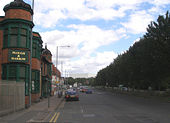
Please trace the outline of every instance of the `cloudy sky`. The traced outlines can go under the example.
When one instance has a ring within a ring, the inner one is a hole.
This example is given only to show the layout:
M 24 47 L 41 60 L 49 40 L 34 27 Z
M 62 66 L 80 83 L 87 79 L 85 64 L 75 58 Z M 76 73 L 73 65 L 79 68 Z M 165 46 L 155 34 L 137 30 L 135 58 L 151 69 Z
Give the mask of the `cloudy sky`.
M 156 21 L 159 15 L 164 15 L 168 9 L 170 5 L 170 0 L 34 0 L 34 22 L 35 26 L 33 30 L 38 32 L 42 35 L 43 45 L 47 44 L 48 49 L 52 52 L 53 58 L 53 63 L 56 64 L 56 47 L 58 46 L 59 59 L 59 63 L 58 68 L 63 71 L 70 73 L 89 73 L 96 74 L 100 69 L 104 68 L 112 62 L 117 55 L 128 49 L 132 44 L 145 34 L 147 25 L 152 21 Z M 3 8 L 4 6 L 14 0 L 0 0 L 0 15 L 3 16 L 4 15 Z M 32 5 L 32 0 L 23 0 L 28 3 Z M 71 46 L 69 47 L 60 47 L 62 46 Z

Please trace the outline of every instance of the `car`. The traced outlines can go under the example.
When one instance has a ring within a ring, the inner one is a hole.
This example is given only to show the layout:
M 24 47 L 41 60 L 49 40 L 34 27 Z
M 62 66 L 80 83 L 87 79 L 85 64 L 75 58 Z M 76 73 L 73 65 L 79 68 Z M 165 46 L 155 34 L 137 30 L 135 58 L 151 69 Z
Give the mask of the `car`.
M 83 88 L 84 87 L 80 87 L 79 91 L 82 92 Z
M 68 89 L 65 93 L 65 97 L 66 101 L 69 101 L 74 100 L 79 101 L 79 96 L 78 91 L 77 91 L 73 89 Z
M 88 89 L 84 92 L 86 92 L 86 94 L 92 94 L 92 90 L 90 89 Z
M 82 91 L 82 92 L 86 92 L 87 88 L 83 88 Z

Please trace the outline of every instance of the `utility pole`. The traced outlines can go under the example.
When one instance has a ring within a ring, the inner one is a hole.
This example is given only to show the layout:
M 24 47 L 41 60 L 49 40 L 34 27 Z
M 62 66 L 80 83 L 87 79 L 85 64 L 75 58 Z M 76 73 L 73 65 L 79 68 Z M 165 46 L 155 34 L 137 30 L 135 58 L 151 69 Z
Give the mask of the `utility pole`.
M 30 38 L 31 36 L 30 43 L 30 69 L 29 73 L 30 71 L 29 75 L 30 73 L 29 84 L 29 108 L 31 105 L 31 89 L 32 83 L 31 85 L 32 81 L 31 83 L 32 79 L 31 81 L 32 76 L 31 78 L 32 72 L 32 68 L 31 70 L 32 64 L 32 40 L 33 36 L 33 32 L 31 29 L 31 33 Z M 34 14 L 34 0 L 32 2 L 32 8 Z M 31 18 L 32 24 L 33 22 L 33 13 Z

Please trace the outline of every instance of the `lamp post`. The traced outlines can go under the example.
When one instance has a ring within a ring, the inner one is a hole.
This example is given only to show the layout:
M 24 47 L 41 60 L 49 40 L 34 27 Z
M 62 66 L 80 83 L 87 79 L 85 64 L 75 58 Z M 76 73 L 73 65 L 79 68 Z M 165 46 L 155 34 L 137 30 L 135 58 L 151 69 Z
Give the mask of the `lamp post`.
M 33 32 L 31 28 L 30 42 L 30 62 L 29 75 L 30 73 L 29 80 L 29 88 L 28 86 L 29 90 L 29 108 L 31 105 L 31 90 L 32 84 L 31 80 L 32 76 L 31 77 L 32 73 L 32 68 L 31 70 L 32 64 L 32 44 Z M 34 13 L 34 0 L 32 2 L 32 10 Z M 33 24 L 33 15 L 32 13 L 31 20 Z
M 69 46 L 57 46 L 56 49 L 56 68 L 58 69 L 57 65 L 58 66 L 59 53 L 59 47 L 71 47 Z M 62 92 L 59 91 L 58 93 L 58 97 L 61 97 Z M 62 76 L 62 73 L 61 74 Z
M 59 68 L 57 67 L 58 65 L 59 54 L 58 56 L 59 53 L 59 49 L 58 51 L 59 47 L 71 47 L 69 46 L 57 46 L 56 49 L 56 68 Z

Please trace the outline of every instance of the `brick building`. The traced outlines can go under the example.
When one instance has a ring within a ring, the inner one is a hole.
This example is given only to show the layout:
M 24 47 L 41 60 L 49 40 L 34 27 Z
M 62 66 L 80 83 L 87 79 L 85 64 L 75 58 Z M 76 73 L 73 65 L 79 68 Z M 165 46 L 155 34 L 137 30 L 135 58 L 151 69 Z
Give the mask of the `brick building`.
M 52 93 L 50 94 L 55 95 L 57 92 L 58 88 L 61 78 L 61 74 L 59 70 L 54 66 L 54 63 L 52 66 Z
M 46 97 L 51 94 L 52 88 L 51 89 L 52 85 L 52 56 L 51 52 L 47 49 L 47 46 L 44 47 L 46 48 L 42 50 L 41 63 L 42 69 L 41 67 L 42 74 L 41 72 L 42 78 L 42 86 L 41 95 L 42 97 Z
M 31 101 L 34 102 L 38 101 L 40 97 L 46 97 L 48 93 L 48 89 L 51 93 L 51 82 L 52 60 L 52 56 L 51 52 L 47 49 L 47 47 L 43 50 L 42 45 L 43 42 L 39 33 L 35 32 L 32 33 L 32 29 L 34 25 L 32 21 L 33 10 L 32 10 L 30 5 L 26 3 L 22 0 L 14 0 L 14 1 L 4 7 L 5 16 L 0 16 L 0 80 L 6 80 L 20 82 L 25 82 L 25 103 L 26 107 L 29 106 L 30 98 L 31 96 Z M 31 73 L 30 71 L 30 65 L 31 66 Z M 32 55 L 31 52 L 31 47 L 32 49 Z

